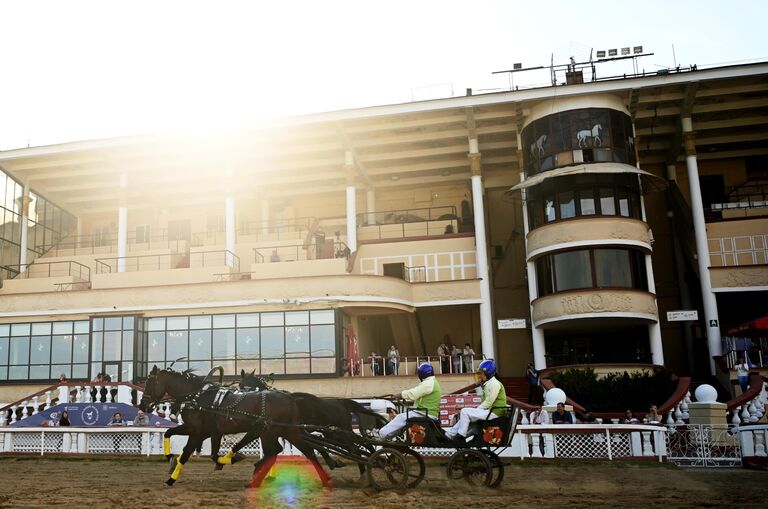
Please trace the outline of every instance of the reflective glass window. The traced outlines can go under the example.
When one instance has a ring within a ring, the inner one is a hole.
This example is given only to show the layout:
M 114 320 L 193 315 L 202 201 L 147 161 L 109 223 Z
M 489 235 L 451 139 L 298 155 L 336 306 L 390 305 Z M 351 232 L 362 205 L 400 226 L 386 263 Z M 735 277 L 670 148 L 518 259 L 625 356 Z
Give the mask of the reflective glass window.
M 599 188 L 601 215 L 616 215 L 614 196 L 614 189 L 610 188 Z
M 226 359 L 235 357 L 235 329 L 216 329 L 213 331 L 212 346 L 212 359 Z
M 611 287 L 632 288 L 632 270 L 630 264 L 630 251 L 623 249 L 596 249 L 594 253 L 596 285 L 599 287 Z
M 192 330 L 189 332 L 190 336 L 190 359 L 211 359 L 211 330 Z
M 46 364 L 50 363 L 50 354 L 51 336 L 34 336 L 31 338 L 30 357 L 30 363 L 39 364 L 46 363 Z
M 174 360 L 180 358 L 189 358 L 188 343 L 188 331 L 168 331 L 166 335 L 166 360 Z
M 589 251 L 572 251 L 568 252 L 558 253 L 553 256 L 555 269 L 555 279 L 558 292 L 573 289 L 585 288 L 590 287 L 592 282 L 589 255 Z
M 592 189 L 584 189 L 579 192 L 579 201 L 580 211 L 581 215 L 594 215 L 596 211 L 594 193 Z
M 259 328 L 239 328 L 237 331 L 237 359 L 249 359 L 258 358 L 260 350 L 259 343 Z
M 563 219 L 575 217 L 576 212 L 575 200 L 573 191 L 566 191 L 559 194 L 560 215 L 560 219 Z
M 304 353 L 309 354 L 310 350 L 309 333 L 309 326 L 287 326 L 285 329 L 285 337 L 286 353 Z
M 29 360 L 30 337 L 15 337 L 10 339 L 9 358 L 9 364 L 16 365 L 28 364 Z

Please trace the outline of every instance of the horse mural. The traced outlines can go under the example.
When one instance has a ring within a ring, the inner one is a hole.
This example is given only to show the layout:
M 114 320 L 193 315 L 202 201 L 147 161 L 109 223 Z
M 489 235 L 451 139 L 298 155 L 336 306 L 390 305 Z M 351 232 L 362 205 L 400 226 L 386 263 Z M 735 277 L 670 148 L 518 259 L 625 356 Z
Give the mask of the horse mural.
M 171 486 L 179 479 L 182 468 L 194 450 L 199 449 L 205 439 L 211 437 L 211 459 L 217 464 L 222 462 L 218 455 L 219 445 L 224 434 L 247 433 L 236 446 L 241 447 L 261 437 L 263 456 L 255 465 L 254 475 L 249 486 L 258 488 L 282 449 L 277 438 L 285 438 L 295 446 L 313 465 L 324 486 L 330 486 L 330 478 L 319 463 L 314 452 L 315 448 L 306 443 L 303 430 L 300 426 L 299 408 L 290 394 L 274 390 L 232 393 L 218 385 L 204 386 L 195 394 L 191 390 L 200 383 L 187 374 L 167 369 L 160 370 L 155 366 L 148 376 L 140 406 L 143 411 L 159 401 L 167 394 L 173 399 L 186 398 L 181 410 L 184 422 L 182 431 L 175 434 L 187 434 L 189 438 L 181 455 L 177 459 L 166 485 Z M 230 463 L 236 450 L 234 446 L 232 450 L 226 457 Z
M 581 130 L 576 133 L 578 144 L 580 148 L 595 147 L 600 147 L 602 143 L 601 137 L 602 125 L 598 123 L 594 125 L 591 130 Z M 588 142 L 591 141 L 591 144 Z

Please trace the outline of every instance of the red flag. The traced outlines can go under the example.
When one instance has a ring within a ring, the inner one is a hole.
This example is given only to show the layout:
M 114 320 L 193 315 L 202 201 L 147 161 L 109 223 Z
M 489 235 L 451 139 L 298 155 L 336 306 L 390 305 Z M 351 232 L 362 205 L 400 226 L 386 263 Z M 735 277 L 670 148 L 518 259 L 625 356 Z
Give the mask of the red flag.
M 355 376 L 360 374 L 360 357 L 357 337 L 351 324 L 347 329 L 347 350 L 348 366 L 350 375 Z

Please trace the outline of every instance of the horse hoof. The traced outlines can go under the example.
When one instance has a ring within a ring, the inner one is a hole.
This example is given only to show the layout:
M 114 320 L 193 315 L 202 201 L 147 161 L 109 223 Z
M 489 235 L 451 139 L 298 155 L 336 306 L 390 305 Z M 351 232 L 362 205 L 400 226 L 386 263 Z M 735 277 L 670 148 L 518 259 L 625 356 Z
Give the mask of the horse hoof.
M 214 470 L 217 471 L 222 470 L 224 466 L 223 464 L 216 463 L 215 466 Z
M 165 481 L 165 485 L 169 486 L 167 487 L 171 487 L 174 485 L 175 481 L 174 479 L 170 478 L 169 479 Z

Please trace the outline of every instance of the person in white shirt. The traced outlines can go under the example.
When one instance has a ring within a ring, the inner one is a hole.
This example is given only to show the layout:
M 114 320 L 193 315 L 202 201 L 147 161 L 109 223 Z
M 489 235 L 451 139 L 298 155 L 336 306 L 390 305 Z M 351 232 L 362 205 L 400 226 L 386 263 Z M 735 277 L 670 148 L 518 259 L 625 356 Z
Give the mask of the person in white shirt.
M 749 365 L 745 360 L 745 356 L 739 356 L 738 363 L 735 367 L 737 371 L 738 381 L 743 393 L 747 391 L 749 387 Z
M 529 415 L 530 424 L 536 424 L 545 425 L 549 424 L 549 417 L 548 412 L 542 410 L 541 406 L 535 406 L 533 411 Z

